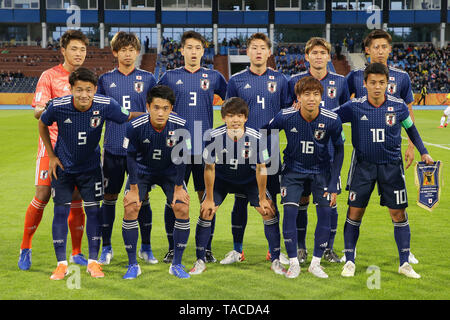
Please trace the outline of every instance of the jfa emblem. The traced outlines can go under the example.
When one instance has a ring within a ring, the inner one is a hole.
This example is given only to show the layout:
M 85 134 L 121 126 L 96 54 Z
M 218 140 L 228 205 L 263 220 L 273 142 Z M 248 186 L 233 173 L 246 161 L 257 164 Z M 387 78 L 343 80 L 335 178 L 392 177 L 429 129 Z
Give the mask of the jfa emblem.
M 396 92 L 396 87 L 397 87 L 396 83 L 389 83 L 387 87 L 387 90 L 389 94 L 395 94 Z
M 336 97 L 336 87 L 327 87 L 327 91 L 328 97 L 332 99 Z
M 395 125 L 396 121 L 396 114 L 394 113 L 387 113 L 386 116 L 386 123 L 388 126 L 392 126 Z
M 90 125 L 92 128 L 96 128 L 100 125 L 101 121 L 101 117 L 99 116 L 93 116 L 95 117 L 91 117 L 90 121 Z
M 356 199 L 356 194 L 357 196 L 356 192 L 352 191 L 350 191 L 349 194 L 349 200 L 351 201 L 355 201 Z
M 267 84 L 268 91 L 272 93 L 276 92 L 277 87 L 277 83 L 273 81 L 269 81 Z
M 210 81 L 207 79 L 200 79 L 200 85 L 201 89 L 205 90 L 205 91 L 209 89 Z
M 242 157 L 245 159 L 249 159 L 251 156 L 252 152 L 250 148 L 248 149 L 244 148 L 242 151 Z
M 320 140 L 324 138 L 325 134 L 325 130 L 317 129 L 316 129 L 314 133 L 314 136 L 316 140 Z
M 285 187 L 281 187 L 280 191 L 281 197 L 285 197 L 287 194 L 287 188 Z
M 144 89 L 144 82 L 142 81 L 135 81 L 134 84 L 134 90 L 138 93 L 142 93 Z
M 177 141 L 176 141 L 177 139 L 173 137 L 169 137 L 168 139 L 167 137 L 166 144 L 168 147 L 172 147 L 175 146 L 175 145 Z

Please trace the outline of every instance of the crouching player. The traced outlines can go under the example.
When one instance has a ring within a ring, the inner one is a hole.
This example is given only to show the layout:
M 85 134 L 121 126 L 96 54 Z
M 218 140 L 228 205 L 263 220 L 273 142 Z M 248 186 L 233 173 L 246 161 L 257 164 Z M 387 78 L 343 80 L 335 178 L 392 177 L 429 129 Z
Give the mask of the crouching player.
M 415 272 L 409 263 L 410 245 L 410 229 L 406 209 L 408 205 L 404 170 L 402 162 L 401 145 L 401 128 L 404 127 L 409 137 L 420 153 L 422 160 L 429 164 L 434 164 L 424 145 L 416 128 L 410 117 L 408 108 L 403 100 L 386 94 L 389 77 L 389 70 L 385 65 L 378 63 L 372 63 L 364 70 L 364 85 L 367 89 L 367 95 L 357 99 L 353 99 L 341 106 L 337 112 L 343 122 L 350 122 L 352 129 L 352 142 L 357 159 L 351 163 L 348 180 L 349 192 L 347 217 L 344 227 L 344 238 L 346 262 L 341 275 L 345 277 L 353 277 L 355 272 L 355 249 L 359 234 L 360 225 L 374 187 L 377 182 L 380 196 L 380 206 L 387 206 L 394 226 L 394 235 L 398 249 L 400 261 L 398 272 L 412 278 L 420 278 L 420 275 Z
M 100 203 L 103 198 L 103 180 L 100 159 L 100 149 L 99 145 L 104 121 L 109 120 L 119 123 L 123 123 L 143 113 L 130 113 L 124 109 L 113 99 L 100 95 L 95 94 L 97 90 L 97 78 L 94 73 L 85 68 L 80 68 L 70 74 L 69 79 L 70 88 L 72 95 L 52 100 L 40 117 L 39 126 L 39 132 L 49 156 L 49 175 L 52 179 L 51 184 L 51 191 L 54 203 L 54 215 L 52 227 L 53 242 L 58 264 L 50 279 L 55 280 L 60 280 L 64 278 L 68 271 L 66 252 L 66 245 L 68 229 L 68 218 L 73 193 L 75 186 L 79 191 L 83 200 L 87 219 L 86 231 L 88 240 L 89 252 L 89 257 L 87 269 L 91 276 L 97 278 L 104 276 L 100 266 L 97 261 L 100 246 L 101 232 L 99 221 L 100 215 Z M 48 127 L 55 122 L 57 123 L 59 135 L 53 150 Z
M 261 215 L 263 219 L 265 235 L 268 241 L 272 260 L 271 269 L 278 274 L 285 274 L 285 270 L 279 261 L 280 251 L 280 234 L 278 226 L 278 219 L 275 215 L 275 208 L 266 191 L 267 176 L 265 163 L 269 161 L 269 155 L 266 147 L 261 142 L 261 135 L 258 131 L 245 126 L 248 116 L 248 105 L 242 98 L 234 97 L 225 101 L 221 110 L 221 117 L 226 124 L 211 131 L 203 153 L 205 164 L 204 178 L 205 182 L 205 194 L 201 206 L 201 210 L 196 230 L 196 250 L 197 260 L 189 274 L 200 274 L 206 269 L 205 260 L 205 247 L 207 246 L 211 231 L 211 222 L 218 208 L 229 193 L 240 194 L 247 197 L 250 203 Z M 240 252 L 234 251 L 236 255 L 240 256 Z
M 133 279 L 140 275 L 141 271 L 136 258 L 136 250 L 138 238 L 138 216 L 140 208 L 147 195 L 151 190 L 151 185 L 160 185 L 167 199 L 167 205 L 171 206 L 175 215 L 175 224 L 173 233 L 174 249 L 174 257 L 168 273 L 180 278 L 190 278 L 181 263 L 182 256 L 188 240 L 190 231 L 189 210 L 189 197 L 184 182 L 186 166 L 184 157 L 190 156 L 191 144 L 188 132 L 185 128 L 185 120 L 172 113 L 173 106 L 175 102 L 175 95 L 171 88 L 164 86 L 155 86 L 148 93 L 146 106 L 149 114 L 143 115 L 128 124 L 125 145 L 127 149 L 127 164 L 129 172 L 129 181 L 130 189 L 124 198 L 124 215 L 122 227 L 122 233 L 129 262 L 128 269 L 123 279 Z
M 323 88 L 319 80 L 312 77 L 305 77 L 297 82 L 294 89 L 298 100 L 301 106 L 299 111 L 293 108 L 281 110 L 267 126 L 269 130 L 277 129 L 286 131 L 287 145 L 284 151 L 284 162 L 281 174 L 281 202 L 284 208 L 283 229 L 283 236 L 290 263 L 286 278 L 297 278 L 300 272 L 300 266 L 297 257 L 297 235 L 296 224 L 300 199 L 305 190 L 311 190 L 318 218 L 315 234 L 313 257 L 308 271 L 320 278 L 327 278 L 328 276 L 319 264 L 330 237 L 332 208 L 336 203 L 338 181 L 344 156 L 344 140 L 342 136 L 342 124 L 337 114 L 320 106 L 323 92 Z M 330 154 L 328 150 L 329 140 L 334 148 L 334 161 L 330 164 Z

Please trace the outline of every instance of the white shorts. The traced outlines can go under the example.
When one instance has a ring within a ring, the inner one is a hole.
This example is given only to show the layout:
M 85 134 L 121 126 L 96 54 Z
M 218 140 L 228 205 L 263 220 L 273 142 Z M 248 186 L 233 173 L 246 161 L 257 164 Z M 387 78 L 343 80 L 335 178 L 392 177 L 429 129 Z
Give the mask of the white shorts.
M 449 106 L 444 110 L 444 114 L 448 117 L 450 117 L 450 106 Z

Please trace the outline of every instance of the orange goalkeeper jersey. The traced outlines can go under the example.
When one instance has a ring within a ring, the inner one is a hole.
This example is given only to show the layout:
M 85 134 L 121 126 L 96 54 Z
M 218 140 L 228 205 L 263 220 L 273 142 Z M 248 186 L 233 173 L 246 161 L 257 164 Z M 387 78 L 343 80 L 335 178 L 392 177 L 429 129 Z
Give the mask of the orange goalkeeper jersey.
M 32 107 L 34 108 L 38 105 L 44 105 L 51 99 L 65 96 L 71 94 L 69 80 L 68 80 L 70 72 L 63 68 L 62 63 L 43 72 L 37 84 L 35 94 L 32 103 Z M 55 143 L 57 138 L 58 130 L 56 123 L 54 123 L 49 128 L 50 136 L 53 146 Z M 47 152 L 42 149 L 43 144 L 40 137 L 39 146 L 38 157 L 47 156 Z

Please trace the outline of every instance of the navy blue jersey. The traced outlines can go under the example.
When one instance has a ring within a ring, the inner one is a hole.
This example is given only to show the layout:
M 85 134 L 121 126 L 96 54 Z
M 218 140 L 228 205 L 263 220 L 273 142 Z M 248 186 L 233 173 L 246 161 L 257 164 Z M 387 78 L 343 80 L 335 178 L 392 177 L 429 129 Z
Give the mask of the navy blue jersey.
M 287 169 L 299 173 L 315 173 L 327 172 L 330 167 L 330 155 L 328 149 L 328 144 L 331 139 L 334 146 L 343 145 L 344 141 L 342 134 L 342 124 L 337 114 L 321 107 L 319 114 L 315 119 L 310 122 L 306 121 L 298 110 L 291 108 L 281 110 L 269 124 L 267 127 L 269 130 L 274 129 L 284 130 L 287 138 L 287 145 L 284 151 L 284 158 L 283 169 Z
M 387 89 L 386 94 L 402 99 L 407 105 L 414 101 L 412 90 L 410 77 L 407 72 L 393 67 L 388 67 L 389 71 L 389 76 Z M 364 69 L 356 69 L 358 70 L 351 71 L 346 77 L 347 82 L 350 95 L 355 94 L 354 98 L 359 98 L 367 95 L 367 89 L 363 86 L 364 76 Z
M 174 90 L 176 96 L 176 100 L 173 111 L 186 120 L 186 126 L 190 133 L 193 144 L 193 154 L 197 155 L 201 154 L 204 146 L 203 139 L 203 135 L 205 131 L 213 127 L 213 104 L 214 94 L 218 95 L 224 100 L 227 84 L 225 79 L 221 73 L 217 71 L 202 67 L 193 73 L 182 67 L 176 69 L 167 71 L 160 79 L 158 83 L 159 84 L 168 86 Z M 194 133 L 194 122 L 201 122 L 202 130 L 197 129 Z
M 236 74 L 231 77 L 228 84 L 226 98 L 239 97 L 247 102 L 249 109 L 249 114 L 246 126 L 256 129 L 260 129 L 270 121 L 280 110 L 291 106 L 292 102 L 288 93 L 288 80 L 281 72 L 275 71 L 269 68 L 261 75 L 254 74 L 248 67 L 246 69 Z
M 261 163 L 266 163 L 269 159 L 269 155 L 267 150 L 267 146 L 261 143 L 261 134 L 252 128 L 246 126 L 244 135 L 236 141 L 227 134 L 227 127 L 224 125 L 210 131 L 205 140 L 207 145 L 204 150 L 203 155 L 206 164 L 211 164 L 215 163 L 215 172 L 216 176 L 225 181 L 235 184 L 246 184 L 256 179 L 256 164 Z
M 358 158 L 372 163 L 381 164 L 397 161 L 402 158 L 401 151 L 401 122 L 409 118 L 409 111 L 407 106 L 404 101 L 386 94 L 386 100 L 382 105 L 377 107 L 372 105 L 365 96 L 357 99 L 353 99 L 341 106 L 337 112 L 343 123 L 350 122 L 352 129 L 352 143 Z
M 323 107 L 334 112 L 343 104 L 349 100 L 350 96 L 348 88 L 347 83 L 344 76 L 329 71 L 324 78 L 320 80 L 324 90 L 322 97 L 321 107 Z M 297 82 L 301 79 L 308 76 L 312 76 L 309 70 L 292 76 L 289 82 L 289 95 L 294 102 L 297 98 L 294 89 Z
M 139 69 L 135 69 L 128 75 L 121 73 L 117 68 L 100 76 L 98 83 L 97 93 L 111 97 L 118 101 L 121 106 L 131 112 L 146 112 L 146 99 L 148 91 L 157 83 L 152 73 Z M 123 142 L 126 132 L 126 124 L 118 124 L 114 122 L 107 121 L 105 127 L 104 143 L 103 146 L 105 150 L 112 154 L 117 155 L 126 156 L 126 149 L 123 148 Z
M 125 143 L 129 155 L 132 154 L 136 161 L 137 165 L 137 174 L 142 175 L 154 175 L 158 176 L 173 175 L 177 174 L 176 167 L 177 165 L 172 157 L 172 152 L 175 146 L 182 142 L 190 149 L 190 143 L 189 139 L 182 139 L 178 129 L 185 129 L 185 120 L 172 113 L 170 114 L 167 122 L 162 131 L 157 131 L 152 125 L 148 114 L 143 115 L 135 119 L 127 124 L 127 133 Z
M 101 138 L 103 124 L 105 120 L 113 121 L 119 123 L 125 123 L 129 117 L 129 111 L 123 108 L 112 98 L 95 94 L 91 108 L 83 112 L 78 111 L 73 105 L 71 95 L 52 100 L 48 107 L 41 116 L 41 121 L 48 126 L 56 121 L 58 128 L 58 136 L 55 148 L 55 154 L 59 158 L 67 173 L 80 173 L 95 169 L 100 165 L 100 151 L 99 142 Z

